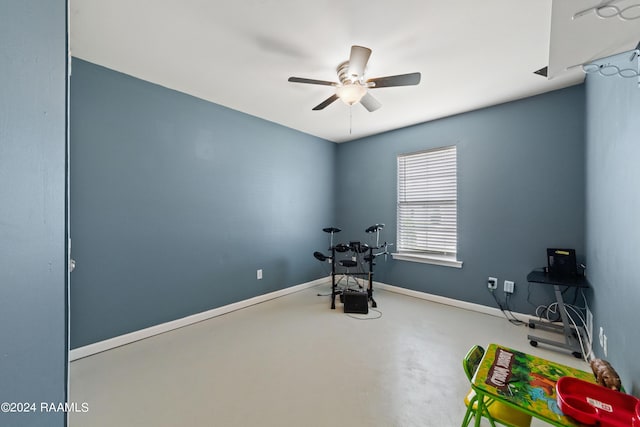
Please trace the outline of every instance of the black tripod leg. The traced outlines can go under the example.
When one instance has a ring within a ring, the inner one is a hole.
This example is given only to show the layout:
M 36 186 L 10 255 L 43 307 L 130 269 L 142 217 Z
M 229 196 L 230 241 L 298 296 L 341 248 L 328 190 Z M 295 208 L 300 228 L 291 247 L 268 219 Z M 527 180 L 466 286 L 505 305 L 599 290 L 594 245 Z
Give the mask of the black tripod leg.
M 371 259 L 369 271 L 369 280 L 368 287 L 367 291 L 368 297 L 372 304 L 372 308 L 376 308 L 377 304 L 373 298 L 373 267 L 374 263 L 373 262 L 372 252 L 370 249 Z
M 335 309 L 335 298 L 337 294 L 336 289 L 335 277 L 335 273 L 332 273 L 332 283 L 331 302 L 331 309 Z
M 335 309 L 336 284 L 335 279 L 335 259 L 336 261 L 335 253 L 335 249 L 332 245 L 332 260 L 331 258 L 332 266 L 332 275 L 331 273 L 332 281 L 331 303 L 331 309 Z
M 373 291 L 371 288 L 367 290 L 368 296 L 368 298 L 371 302 L 371 306 L 374 308 L 378 307 L 376 302 L 373 298 Z

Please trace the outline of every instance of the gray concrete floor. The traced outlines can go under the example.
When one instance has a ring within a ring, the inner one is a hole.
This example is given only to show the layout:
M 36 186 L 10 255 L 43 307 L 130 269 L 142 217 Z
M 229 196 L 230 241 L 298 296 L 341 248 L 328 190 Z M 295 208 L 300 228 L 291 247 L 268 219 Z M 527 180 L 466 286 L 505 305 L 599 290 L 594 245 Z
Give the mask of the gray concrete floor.
M 343 314 L 341 305 L 330 311 L 328 297 L 316 296 L 331 289 L 321 285 L 73 362 L 70 368 L 70 402 L 88 403 L 89 412 L 70 414 L 70 426 L 77 427 L 250 426 L 385 426 L 460 426 L 465 410 L 463 398 L 470 387 L 462 369 L 462 358 L 473 344 L 487 345 L 494 342 L 589 371 L 588 364 L 562 352 L 528 345 L 526 328 L 512 325 L 503 318 L 494 317 L 385 291 L 375 292 L 381 318 L 365 320 L 380 315 L 370 310 L 369 316 Z

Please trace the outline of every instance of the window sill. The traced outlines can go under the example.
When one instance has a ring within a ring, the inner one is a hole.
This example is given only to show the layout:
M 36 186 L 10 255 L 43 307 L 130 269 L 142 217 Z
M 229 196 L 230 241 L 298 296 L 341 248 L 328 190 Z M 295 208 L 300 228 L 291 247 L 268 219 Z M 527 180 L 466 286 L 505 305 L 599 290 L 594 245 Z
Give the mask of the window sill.
M 450 257 L 435 255 L 413 254 L 391 253 L 393 259 L 398 260 L 431 264 L 436 265 L 445 266 L 455 268 L 462 268 L 463 262 Z

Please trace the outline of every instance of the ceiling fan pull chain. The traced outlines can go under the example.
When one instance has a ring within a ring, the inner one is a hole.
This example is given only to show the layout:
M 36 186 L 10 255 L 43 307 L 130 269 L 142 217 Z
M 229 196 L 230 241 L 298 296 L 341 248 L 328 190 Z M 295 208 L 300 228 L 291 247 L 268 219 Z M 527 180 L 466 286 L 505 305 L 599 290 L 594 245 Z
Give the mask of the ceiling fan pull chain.
M 351 104 L 349 107 L 350 116 L 349 131 L 350 136 L 352 133 L 352 111 L 353 107 Z

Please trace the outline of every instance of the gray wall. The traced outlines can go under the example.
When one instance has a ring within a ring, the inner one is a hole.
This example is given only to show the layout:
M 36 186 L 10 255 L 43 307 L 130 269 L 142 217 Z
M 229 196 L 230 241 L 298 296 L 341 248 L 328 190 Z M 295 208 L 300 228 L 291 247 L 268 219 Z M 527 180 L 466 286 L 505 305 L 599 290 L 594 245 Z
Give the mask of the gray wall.
M 636 321 L 640 299 L 640 282 L 636 266 L 640 258 L 640 169 L 637 164 L 640 157 L 640 91 L 637 78 L 604 77 L 590 74 L 587 79 L 587 193 L 586 214 L 588 274 L 593 294 L 591 305 L 594 316 L 595 341 L 594 345 L 597 355 L 610 361 L 621 376 L 627 391 L 640 397 L 640 366 L 637 362 L 640 351 Z M 598 330 L 601 325 L 608 339 L 608 356 L 604 355 L 598 339 Z M 618 58 L 628 64 L 629 54 Z
M 486 286 L 487 276 L 499 277 L 498 297 L 504 301 L 503 281 L 507 279 L 517 282 L 511 308 L 517 312 L 533 313 L 536 305 L 556 301 L 549 287 L 531 284 L 531 302 L 527 302 L 528 286 L 525 275 L 532 269 L 546 264 L 545 249 L 554 246 L 575 248 L 582 259 L 584 254 L 584 87 L 580 85 L 547 94 L 451 117 L 343 144 L 338 147 L 336 193 L 337 225 L 345 230 L 340 237 L 344 240 L 366 240 L 364 229 L 375 223 L 386 223 L 382 237 L 391 243 L 396 241 L 396 158 L 398 154 L 455 144 L 458 148 L 458 201 L 459 257 L 464 263 L 462 269 L 393 260 L 378 262 L 375 280 L 402 287 L 494 307 L 495 303 Z
M 314 250 L 327 244 L 322 228 L 333 223 L 332 195 L 336 146 L 329 142 L 74 58 L 71 87 L 71 234 L 77 267 L 71 278 L 71 344 L 74 348 L 322 277 L 325 271 L 312 255 Z M 256 280 L 256 269 L 263 269 L 264 280 Z
M 71 199 L 73 255 L 79 264 L 72 277 L 72 344 L 74 348 L 321 277 L 326 271 L 310 254 L 327 246 L 327 236 L 320 229 L 331 224 L 344 228 L 337 241 L 369 240 L 363 229 L 378 222 L 387 224 L 381 238 L 395 242 L 396 154 L 451 144 L 459 146 L 459 253 L 464 266 L 458 269 L 389 259 L 378 263 L 375 279 L 390 284 L 480 304 L 496 306 L 485 285 L 489 275 L 501 279 L 497 294 L 503 301 L 502 282 L 507 279 L 517 282 L 511 307 L 514 311 L 533 313 L 537 305 L 555 301 L 550 287 L 526 284 L 526 273 L 545 264 L 545 247 L 574 247 L 584 261 L 584 86 L 579 86 L 337 145 L 79 60 L 75 58 L 71 86 Z M 256 281 L 257 268 L 264 269 L 264 280 Z
M 66 204 L 65 197 L 66 145 L 66 1 L 51 1 L 14 0 L 2 2 L 0 8 L 0 68 L 2 75 L 0 82 L 0 312 L 1 326 L 0 402 L 36 402 L 36 413 L 0 413 L 0 424 L 8 426 L 63 426 L 65 421 L 64 413 L 40 413 L 40 402 L 64 402 L 66 398 L 67 347 L 66 342 Z

